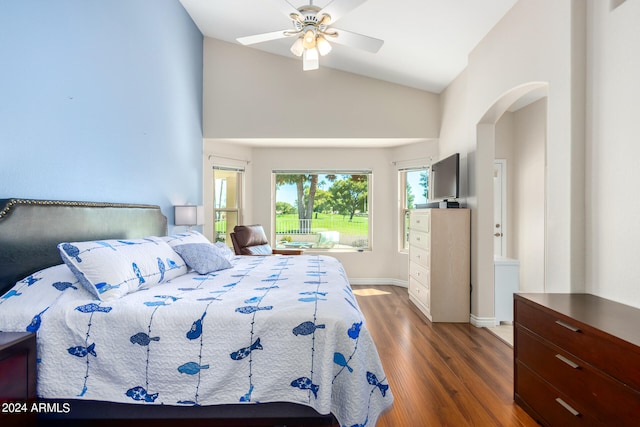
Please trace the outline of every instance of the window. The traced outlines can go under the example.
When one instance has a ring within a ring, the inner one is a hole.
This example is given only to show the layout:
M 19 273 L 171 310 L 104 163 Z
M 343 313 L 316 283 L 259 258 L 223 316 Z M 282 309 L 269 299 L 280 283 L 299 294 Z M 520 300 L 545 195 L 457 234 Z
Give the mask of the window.
M 232 243 L 230 238 L 230 234 L 235 226 L 239 224 L 241 220 L 241 198 L 242 180 L 244 171 L 240 169 L 227 168 L 214 166 L 214 213 L 215 241 L 223 242 L 232 248 Z
M 334 250 L 357 250 L 370 249 L 370 201 L 371 171 L 274 171 L 275 203 L 274 209 L 276 244 L 276 248 L 292 248 Z
M 408 249 L 409 210 L 414 209 L 428 202 L 429 178 L 429 168 L 425 167 L 419 168 L 399 170 L 400 180 L 400 186 L 402 195 L 401 200 L 401 212 L 400 216 L 401 220 L 402 239 L 401 246 L 402 249 Z

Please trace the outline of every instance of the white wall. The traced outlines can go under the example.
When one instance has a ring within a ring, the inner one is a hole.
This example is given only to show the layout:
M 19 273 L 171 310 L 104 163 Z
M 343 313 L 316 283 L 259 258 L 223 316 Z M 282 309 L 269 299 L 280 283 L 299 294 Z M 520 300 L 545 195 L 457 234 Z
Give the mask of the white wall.
M 253 148 L 252 175 L 253 198 L 251 202 L 254 222 L 263 224 L 268 235 L 270 236 L 273 222 L 272 173 L 273 169 L 370 169 L 373 173 L 370 218 L 372 226 L 371 242 L 372 250 L 363 252 L 332 252 L 331 255 L 341 260 L 349 277 L 352 282 L 385 283 L 405 284 L 408 276 L 408 259 L 406 254 L 401 254 L 398 249 L 399 233 L 399 215 L 397 169 L 392 162 L 407 158 L 427 157 L 430 143 L 424 142 L 402 150 L 387 148 L 366 149 L 350 148 L 337 149 L 291 148 Z
M 203 123 L 204 135 L 203 184 L 205 205 L 211 205 L 211 165 L 214 160 L 219 163 L 238 161 L 246 167 L 244 223 L 261 223 L 269 235 L 272 227 L 271 172 L 275 169 L 358 169 L 369 168 L 373 169 L 372 232 L 373 251 L 332 253 L 342 261 L 350 279 L 354 282 L 407 284 L 408 276 L 408 255 L 399 251 L 399 213 L 398 168 L 430 163 L 432 157 L 437 160 L 437 138 L 440 127 L 440 95 L 322 67 L 314 72 L 303 72 L 299 61 L 212 39 L 204 38 Z M 367 141 L 377 143 L 382 139 L 390 144 L 382 148 L 367 148 Z M 307 143 L 317 147 L 319 141 L 331 144 L 333 148 L 301 148 Z M 213 227 L 209 225 L 203 229 L 210 239 L 213 234 Z M 294 144 L 299 148 L 282 148 L 283 141 Z
M 628 0 L 615 9 L 610 11 L 610 2 L 589 0 L 588 79 L 587 140 L 589 149 L 587 159 L 587 254 L 587 291 L 627 304 L 640 307 L 640 264 L 638 260 L 638 245 L 640 241 L 640 223 L 637 218 L 640 207 L 640 199 L 637 194 L 637 187 L 640 182 L 640 168 L 637 163 L 640 158 L 640 78 L 640 1 Z
M 408 255 L 400 251 L 399 243 L 401 238 L 398 172 L 400 168 L 429 164 L 437 155 L 437 140 L 431 140 L 395 147 L 377 148 L 339 148 L 335 149 L 315 148 L 250 147 L 221 140 L 205 140 L 205 157 L 204 161 L 205 179 L 203 186 L 212 195 L 211 177 L 207 178 L 211 164 L 245 167 L 246 174 L 243 223 L 259 223 L 263 225 L 268 236 L 271 236 L 274 219 L 273 212 L 272 171 L 279 169 L 371 169 L 373 173 L 370 219 L 372 226 L 372 250 L 363 252 L 321 252 L 340 259 L 352 283 L 408 285 Z M 208 238 L 213 239 L 213 229 L 210 225 L 204 230 Z M 205 203 L 210 195 L 205 194 Z
M 300 61 L 205 37 L 204 44 L 204 73 L 203 130 L 205 138 L 436 138 L 440 130 L 439 95 L 323 67 L 316 71 L 302 72 Z
M 549 187 L 547 192 L 546 235 L 554 235 L 554 245 L 547 247 L 544 291 L 553 292 L 577 291 L 584 286 L 584 211 L 584 118 L 580 113 L 584 111 L 584 67 L 584 4 L 578 1 L 566 0 L 520 0 L 470 54 L 468 67 L 442 95 L 442 129 L 440 137 L 440 153 L 459 151 L 466 156 L 469 180 L 468 206 L 472 208 L 472 317 L 480 323 L 493 317 L 492 178 L 496 121 L 519 96 L 530 88 L 548 85 L 547 180 Z M 452 125 L 464 129 L 449 129 Z
M 520 291 L 525 292 L 544 292 L 545 274 L 545 202 L 545 158 L 546 136 L 546 99 L 542 99 L 513 113 L 514 149 L 514 160 L 512 164 L 513 188 L 513 213 L 511 225 L 515 232 L 514 237 L 513 257 L 520 260 Z M 551 240 L 548 245 L 555 245 L 554 237 L 550 236 Z

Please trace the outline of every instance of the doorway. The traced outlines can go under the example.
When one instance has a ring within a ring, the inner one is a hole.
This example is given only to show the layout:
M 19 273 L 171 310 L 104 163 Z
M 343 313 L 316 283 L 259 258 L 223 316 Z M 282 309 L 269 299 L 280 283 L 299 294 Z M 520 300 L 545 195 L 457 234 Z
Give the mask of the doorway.
M 493 231 L 494 235 L 494 256 L 501 257 L 507 257 L 507 194 L 507 177 L 506 173 L 507 163 L 506 159 L 496 159 L 494 162 L 494 177 L 493 181 L 494 187 L 494 227 Z

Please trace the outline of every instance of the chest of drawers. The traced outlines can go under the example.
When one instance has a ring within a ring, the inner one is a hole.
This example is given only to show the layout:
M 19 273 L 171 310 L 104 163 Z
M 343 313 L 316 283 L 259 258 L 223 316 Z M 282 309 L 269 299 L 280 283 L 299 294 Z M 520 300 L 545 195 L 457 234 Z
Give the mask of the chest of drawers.
M 36 339 L 34 333 L 0 332 L 0 404 L 5 403 L 20 404 L 29 403 L 35 400 L 36 396 Z M 17 426 L 32 425 L 36 415 L 23 411 L 16 411 L 14 407 L 3 406 L 4 411 L 0 411 L 0 426 Z
M 637 426 L 640 415 L 640 310 L 635 308 L 587 294 L 516 294 L 514 298 L 514 400 L 543 425 L 554 426 Z
M 468 209 L 426 209 L 411 211 L 409 226 L 409 298 L 425 315 L 431 322 L 469 322 L 470 304 L 470 243 L 469 239 L 470 215 Z

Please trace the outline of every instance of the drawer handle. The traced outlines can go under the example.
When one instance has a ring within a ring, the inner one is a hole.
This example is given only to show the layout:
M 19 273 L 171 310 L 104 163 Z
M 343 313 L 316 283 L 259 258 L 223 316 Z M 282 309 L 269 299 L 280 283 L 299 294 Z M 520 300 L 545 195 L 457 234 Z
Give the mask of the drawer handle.
M 579 416 L 581 414 L 580 413 L 562 399 L 558 397 L 554 400 L 562 406 L 573 415 L 575 416 Z
M 580 367 L 579 366 L 579 365 L 569 359 L 565 357 L 560 354 L 556 354 L 555 357 L 571 367 L 575 369 Z
M 574 326 L 559 320 L 556 320 L 555 323 L 561 326 L 574 332 L 580 332 L 580 329 Z

